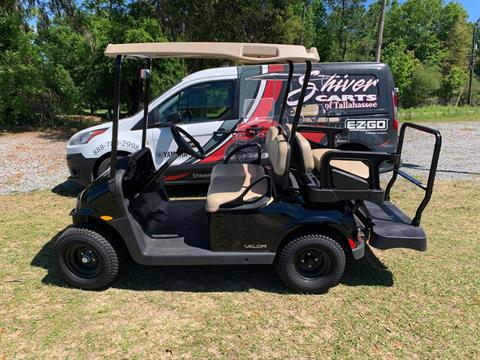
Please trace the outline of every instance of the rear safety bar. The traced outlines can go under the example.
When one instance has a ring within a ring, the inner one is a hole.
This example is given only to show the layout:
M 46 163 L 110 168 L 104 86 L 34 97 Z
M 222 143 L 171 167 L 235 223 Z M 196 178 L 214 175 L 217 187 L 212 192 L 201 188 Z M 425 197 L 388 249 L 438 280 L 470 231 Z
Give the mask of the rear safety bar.
M 442 141 L 441 135 L 438 130 L 412 123 L 407 122 L 402 125 L 400 132 L 396 153 L 399 158 L 401 158 L 405 132 L 406 128 L 412 128 L 416 130 L 430 134 L 435 136 L 435 143 L 428 177 L 427 184 L 422 183 L 422 181 L 401 170 L 400 169 L 400 161 L 394 163 L 393 175 L 388 184 L 386 189 L 385 198 L 386 201 L 390 201 L 390 192 L 398 176 L 399 175 L 425 191 L 425 195 L 418 208 L 417 208 L 415 216 L 411 224 L 415 226 L 419 226 L 422 214 L 429 202 L 432 194 L 441 147 Z

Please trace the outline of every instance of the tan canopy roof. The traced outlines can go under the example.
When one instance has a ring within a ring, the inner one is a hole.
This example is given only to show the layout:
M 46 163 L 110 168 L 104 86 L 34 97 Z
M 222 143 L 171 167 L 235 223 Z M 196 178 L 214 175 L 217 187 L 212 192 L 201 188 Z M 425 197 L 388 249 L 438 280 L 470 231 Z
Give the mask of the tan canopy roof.
M 141 43 L 119 44 L 109 44 L 106 49 L 105 54 L 110 57 L 114 57 L 120 55 L 131 58 L 165 58 L 169 57 L 192 58 L 217 58 L 253 64 L 277 62 L 284 62 L 288 60 L 295 62 L 301 62 L 308 60 L 315 62 L 319 61 L 318 53 L 316 48 L 307 49 L 303 46 L 299 45 L 272 44 L 254 43 L 198 42 L 165 42 L 163 43 Z

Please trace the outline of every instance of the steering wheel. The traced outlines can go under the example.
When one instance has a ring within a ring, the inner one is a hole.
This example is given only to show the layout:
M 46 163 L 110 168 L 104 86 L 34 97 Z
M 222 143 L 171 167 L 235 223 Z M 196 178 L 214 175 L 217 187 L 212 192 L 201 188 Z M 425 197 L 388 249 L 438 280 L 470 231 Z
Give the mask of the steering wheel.
M 186 132 L 183 128 L 173 125 L 171 128 L 172 135 L 174 140 L 177 144 L 180 150 L 185 153 L 198 159 L 205 159 L 205 151 L 193 136 Z M 193 146 L 185 140 L 183 136 L 185 136 L 193 145 Z

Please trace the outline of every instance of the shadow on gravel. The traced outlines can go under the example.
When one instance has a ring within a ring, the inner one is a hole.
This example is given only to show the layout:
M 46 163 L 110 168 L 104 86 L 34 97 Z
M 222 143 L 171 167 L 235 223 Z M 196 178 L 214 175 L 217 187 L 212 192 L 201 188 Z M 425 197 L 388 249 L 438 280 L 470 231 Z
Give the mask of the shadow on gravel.
M 66 181 L 62 183 L 57 185 L 53 188 L 52 187 L 52 192 L 58 195 L 68 197 L 75 197 L 85 188 L 71 180 L 66 180 Z
M 439 173 L 454 173 L 459 174 L 476 175 L 480 175 L 480 173 L 476 172 L 463 171 L 457 170 L 441 169 L 437 169 L 436 172 Z M 424 166 L 422 166 L 415 164 L 403 163 L 402 166 L 406 168 L 420 170 L 429 171 L 430 169 Z
M 210 292 L 247 292 L 252 289 L 268 292 L 287 294 L 292 292 L 281 283 L 274 270 L 273 266 L 265 265 L 235 266 L 143 266 L 128 260 L 118 278 L 111 287 L 140 291 L 160 290 L 165 291 Z M 347 267 L 341 283 L 348 286 L 379 286 L 388 287 L 393 286 L 393 275 L 383 263 L 375 256 L 367 246 L 365 256 L 362 260 L 356 261 L 349 257 L 347 261 Z M 31 265 L 42 268 L 48 271 L 46 276 L 42 279 L 42 283 L 61 287 L 68 286 L 64 280 L 57 274 L 54 268 L 53 249 L 55 242 L 65 229 L 58 233 L 47 243 L 41 249 L 32 260 Z

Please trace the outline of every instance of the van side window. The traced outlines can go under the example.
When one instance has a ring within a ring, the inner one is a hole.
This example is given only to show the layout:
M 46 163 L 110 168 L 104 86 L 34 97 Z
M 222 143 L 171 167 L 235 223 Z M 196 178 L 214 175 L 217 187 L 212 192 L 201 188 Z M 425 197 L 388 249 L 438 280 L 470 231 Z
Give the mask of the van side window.
M 178 107 L 179 95 L 178 93 L 171 98 L 166 101 L 159 106 L 158 111 L 159 121 L 157 122 L 163 123 L 167 122 L 167 117 L 170 113 L 178 111 Z
M 169 114 L 177 111 L 181 113 L 183 117 L 183 123 L 192 123 L 210 121 L 220 119 L 232 109 L 234 100 L 234 96 L 235 82 L 230 80 L 225 81 L 218 81 L 194 85 L 178 93 L 161 104 L 151 111 L 149 115 L 149 125 L 166 123 Z
M 192 86 L 181 92 L 179 100 L 179 110 L 184 117 L 184 122 L 189 123 L 208 121 L 218 119 L 227 113 L 233 107 L 234 87 L 234 81 L 218 81 L 216 82 L 205 83 Z

